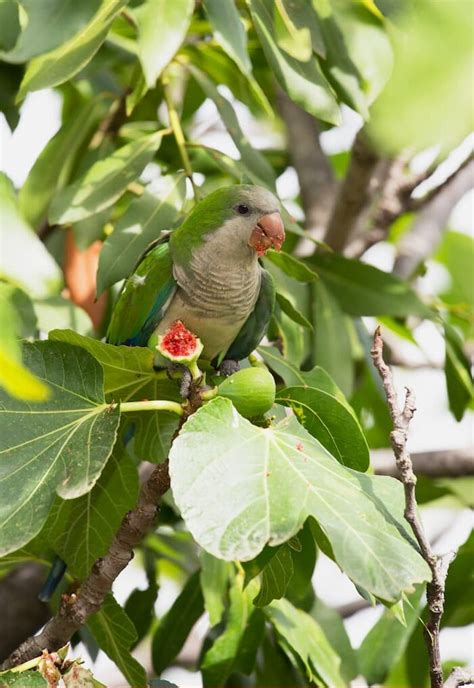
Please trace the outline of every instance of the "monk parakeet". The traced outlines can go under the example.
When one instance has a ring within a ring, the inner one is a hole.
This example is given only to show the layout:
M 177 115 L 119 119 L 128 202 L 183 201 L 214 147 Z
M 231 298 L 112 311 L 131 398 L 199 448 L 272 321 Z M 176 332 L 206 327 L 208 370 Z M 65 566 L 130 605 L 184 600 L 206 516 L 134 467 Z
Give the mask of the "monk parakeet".
M 274 289 L 271 277 L 259 264 L 258 259 L 270 248 L 280 249 L 285 237 L 278 201 L 270 191 L 258 186 L 238 185 L 218 189 L 200 201 L 183 223 L 167 237 L 154 244 L 145 252 L 134 271 L 126 281 L 114 309 L 107 334 L 108 343 L 147 346 L 152 335 L 162 334 L 178 319 L 201 340 L 204 346 L 202 358 L 219 363 L 224 359 L 238 361 L 249 355 L 262 339 L 271 316 L 274 304 Z
M 147 346 L 153 335 L 163 333 L 176 321 L 180 321 L 202 341 L 203 347 L 202 357 L 209 361 L 233 363 L 249 355 L 262 339 L 273 311 L 275 296 L 272 278 L 259 264 L 258 259 L 270 248 L 280 249 L 285 237 L 277 199 L 270 191 L 257 186 L 241 185 L 218 189 L 201 201 L 178 229 L 149 247 L 124 285 L 113 312 L 107 335 L 108 342 L 116 345 Z M 47 601 L 64 574 L 67 565 L 57 556 L 39 598 Z M 224 374 L 235 371 L 234 366 L 223 366 Z

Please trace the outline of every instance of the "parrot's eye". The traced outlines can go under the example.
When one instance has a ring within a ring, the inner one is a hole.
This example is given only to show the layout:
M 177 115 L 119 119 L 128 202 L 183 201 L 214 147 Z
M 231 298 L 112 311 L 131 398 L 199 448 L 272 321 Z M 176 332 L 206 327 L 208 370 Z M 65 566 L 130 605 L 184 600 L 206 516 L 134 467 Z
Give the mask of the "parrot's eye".
M 247 205 L 243 204 L 240 204 L 236 206 L 236 210 L 239 214 L 244 215 L 248 214 L 250 209 L 249 208 Z

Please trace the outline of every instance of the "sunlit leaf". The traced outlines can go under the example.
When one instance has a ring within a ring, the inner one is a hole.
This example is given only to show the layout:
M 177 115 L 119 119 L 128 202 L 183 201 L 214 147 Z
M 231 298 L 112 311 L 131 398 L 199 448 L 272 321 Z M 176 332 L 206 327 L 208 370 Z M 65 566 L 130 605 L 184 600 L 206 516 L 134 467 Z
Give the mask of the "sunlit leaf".
M 0 206 L 2 218 L 0 225 L 0 277 L 5 277 L 21 286 L 31 297 L 44 298 L 57 290 L 61 283 L 62 279 L 59 267 L 41 241 L 22 217 L 17 205 L 17 201 L 12 184 L 6 175 L 0 173 Z
M 138 27 L 138 51 L 146 82 L 149 88 L 153 87 L 158 77 L 177 51 L 184 39 L 189 25 L 194 7 L 194 0 L 174 0 L 170 2 L 166 0 L 146 0 L 143 4 L 134 10 L 134 14 Z
M 45 521 L 56 492 L 65 499 L 78 497 L 89 492 L 97 480 L 112 449 L 119 420 L 118 409 L 112 410 L 105 402 L 103 394 L 103 371 L 91 355 L 81 349 L 57 342 L 41 342 L 24 345 L 24 365 L 51 388 L 51 399 L 33 405 L 10 397 L 2 393 L 0 410 L 2 469 L 1 480 L 4 497 L 0 513 L 1 525 L 1 551 L 6 553 L 22 546 L 37 534 Z
M 300 422 L 338 461 L 344 465 L 357 470 L 365 471 L 369 465 L 369 449 L 358 420 L 348 405 L 341 401 L 337 397 L 322 389 L 304 386 L 297 386 L 283 389 L 277 393 L 277 402 L 291 407 Z
M 260 428 L 243 419 L 226 399 L 218 398 L 209 402 L 186 422 L 170 451 L 170 471 L 173 494 L 190 531 L 203 548 L 219 558 L 248 560 L 257 555 L 267 543 L 274 545 L 284 542 L 296 533 L 309 515 L 314 516 L 330 540 L 338 564 L 358 584 L 385 600 L 396 600 L 404 590 L 429 577 L 429 569 L 411 542 L 403 518 L 404 497 L 400 484 L 394 479 L 366 475 L 341 466 L 292 416 L 269 428 Z
M 176 401 L 180 399 L 176 383 L 169 380 L 165 371 L 156 372 L 153 367 L 153 352 L 149 349 L 142 347 L 117 346 L 101 342 L 88 337 L 84 337 L 70 330 L 57 330 L 50 333 L 50 339 L 80 346 L 90 352 L 101 365 L 104 371 L 104 392 L 107 401 L 127 401 L 147 399 L 167 399 Z M 161 462 L 167 457 L 172 438 L 178 423 L 175 413 L 148 411 L 128 412 L 126 419 L 129 425 L 133 427 L 133 452 L 142 460 Z
M 110 156 L 93 164 L 83 176 L 75 182 L 61 190 L 54 198 L 50 208 L 49 219 L 52 224 L 63 224 L 71 222 L 76 222 L 101 211 L 110 206 L 123 194 L 129 184 L 136 180 L 147 163 L 151 161 L 161 142 L 161 132 L 156 133 L 131 142 L 113 152 Z
M 41 89 L 59 84 L 71 78 L 89 62 L 101 46 L 114 19 L 127 3 L 129 0 L 102 0 L 99 9 L 87 24 L 81 26 L 77 33 L 52 51 L 34 58 L 29 64 L 22 82 L 18 96 L 18 100 L 23 99 L 27 92 Z
M 101 251 L 97 279 L 97 294 L 130 274 L 147 246 L 160 235 L 161 230 L 169 230 L 183 204 L 185 195 L 185 181 L 183 175 L 161 177 L 158 188 L 154 188 L 133 201 L 117 223 L 111 235 L 108 236 Z
M 247 51 L 247 42 L 245 30 L 241 19 L 233 0 L 204 0 L 204 7 L 213 27 L 216 38 L 226 52 L 236 63 L 244 74 L 249 74 L 251 71 L 251 63 Z
M 275 182 L 275 175 L 271 166 L 263 156 L 251 143 L 241 129 L 237 116 L 231 104 L 217 89 L 214 83 L 202 72 L 192 65 L 188 63 L 187 68 L 191 73 L 207 96 L 213 100 L 224 123 L 228 131 L 240 153 L 243 165 L 253 173 L 259 181 L 273 189 Z
M 24 217 L 35 227 L 46 215 L 49 204 L 54 194 L 67 183 L 78 152 L 90 133 L 92 127 L 96 121 L 100 111 L 100 104 L 96 101 L 92 100 L 85 102 L 71 118 L 65 121 L 58 133 L 50 140 L 37 159 L 19 193 L 19 207 Z
M 339 108 L 336 99 L 330 86 L 323 74 L 315 57 L 308 61 L 303 63 L 279 49 L 275 32 L 273 14 L 273 2 L 269 0 L 250 0 L 250 7 L 256 30 L 270 66 L 281 85 L 285 89 L 292 100 L 313 115 L 333 124 L 338 124 L 340 120 Z
M 288 600 L 282 599 L 271 603 L 269 607 L 265 609 L 265 614 L 276 629 L 282 646 L 290 657 L 296 656 L 304 665 L 308 679 L 331 688 L 342 688 L 345 684 L 342 679 L 339 671 L 340 659 L 327 641 L 322 630 L 315 620 L 305 612 L 294 607 Z

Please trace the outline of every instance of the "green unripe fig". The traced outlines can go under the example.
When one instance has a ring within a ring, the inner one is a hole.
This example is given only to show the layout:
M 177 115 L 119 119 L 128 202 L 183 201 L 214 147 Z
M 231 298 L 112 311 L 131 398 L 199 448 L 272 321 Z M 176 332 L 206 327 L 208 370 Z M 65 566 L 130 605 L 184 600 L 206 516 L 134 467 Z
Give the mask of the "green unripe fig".
M 243 369 L 225 379 L 218 387 L 218 395 L 230 399 L 238 412 L 244 417 L 249 418 L 261 415 L 270 409 L 274 402 L 275 398 L 275 382 L 273 377 L 266 368 L 253 367 Z

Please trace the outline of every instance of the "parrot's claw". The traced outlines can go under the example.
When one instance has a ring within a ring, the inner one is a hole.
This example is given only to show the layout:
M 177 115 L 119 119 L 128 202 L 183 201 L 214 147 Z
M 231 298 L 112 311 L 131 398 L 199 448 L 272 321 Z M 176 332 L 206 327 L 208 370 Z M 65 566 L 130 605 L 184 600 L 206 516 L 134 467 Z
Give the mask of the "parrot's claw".
M 181 375 L 181 379 L 179 383 L 179 388 L 180 394 L 182 398 L 187 399 L 189 395 L 191 389 L 192 381 L 192 376 L 190 371 L 188 367 L 183 364 L 179 363 L 171 363 L 167 368 L 167 373 L 168 377 L 172 380 L 176 380 L 177 374 Z
M 222 361 L 218 368 L 218 373 L 222 376 L 227 377 L 239 371 L 240 369 L 240 362 L 232 359 L 229 359 Z

